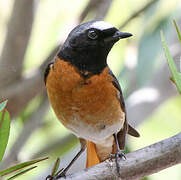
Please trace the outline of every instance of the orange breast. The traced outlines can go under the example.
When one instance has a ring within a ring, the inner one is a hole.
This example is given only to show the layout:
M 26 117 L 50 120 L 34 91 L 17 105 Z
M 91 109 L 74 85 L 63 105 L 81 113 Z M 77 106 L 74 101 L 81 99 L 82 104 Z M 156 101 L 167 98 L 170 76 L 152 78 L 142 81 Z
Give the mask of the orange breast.
M 105 68 L 103 72 L 99 75 L 94 75 L 87 79 L 82 78 L 75 68 L 69 63 L 57 58 L 55 62 L 53 67 L 51 67 L 47 79 L 46 85 L 50 102 L 59 120 L 67 127 L 72 127 L 76 126 L 80 122 L 94 127 L 98 129 L 104 129 L 105 126 L 110 126 L 118 123 L 122 120 L 124 123 L 124 113 L 121 108 L 117 96 L 118 90 L 113 86 L 112 82 L 112 78 L 108 72 L 108 68 Z

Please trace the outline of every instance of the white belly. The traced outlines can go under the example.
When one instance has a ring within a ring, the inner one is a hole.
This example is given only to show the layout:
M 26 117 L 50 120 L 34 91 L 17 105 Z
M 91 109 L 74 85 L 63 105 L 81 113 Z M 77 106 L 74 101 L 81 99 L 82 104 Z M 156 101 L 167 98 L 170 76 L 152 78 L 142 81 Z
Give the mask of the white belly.
M 124 121 L 122 120 L 118 121 L 120 122 L 113 125 L 112 125 L 101 127 L 101 124 L 97 123 L 97 124 L 93 126 L 94 125 L 89 125 L 81 121 L 78 121 L 74 119 L 74 124 L 72 125 L 68 124 L 70 125 L 66 126 L 67 128 L 71 130 L 73 134 L 74 134 L 78 137 L 91 141 L 95 143 L 100 143 L 107 139 L 108 138 L 115 133 L 119 132 L 122 129 Z

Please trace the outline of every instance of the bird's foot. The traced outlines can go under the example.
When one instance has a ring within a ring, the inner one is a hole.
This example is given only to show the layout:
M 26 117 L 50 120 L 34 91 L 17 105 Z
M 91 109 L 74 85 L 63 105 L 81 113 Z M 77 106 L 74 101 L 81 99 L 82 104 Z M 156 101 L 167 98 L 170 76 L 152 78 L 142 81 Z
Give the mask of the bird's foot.
M 57 173 L 56 177 L 57 179 L 62 177 L 66 177 L 66 172 L 64 168 L 63 168 Z
M 54 180 L 56 178 L 54 177 L 50 175 L 49 174 L 46 178 L 46 180 Z
M 110 160 L 117 158 L 124 159 L 122 160 L 126 160 L 126 158 L 125 154 L 120 151 L 119 151 L 114 154 L 110 154 Z
M 120 159 L 125 160 L 126 160 L 126 157 L 124 153 L 123 154 L 120 150 L 118 151 L 114 154 L 110 154 L 110 159 L 112 160 L 114 157 L 115 159 L 117 172 L 119 177 L 120 177 L 120 167 L 119 160 L 122 160 Z
M 62 177 L 66 177 L 65 173 L 66 174 L 67 173 L 63 170 L 65 169 L 63 168 L 59 170 L 54 176 L 50 175 L 49 174 L 46 178 L 46 180 L 57 180 L 57 179 Z

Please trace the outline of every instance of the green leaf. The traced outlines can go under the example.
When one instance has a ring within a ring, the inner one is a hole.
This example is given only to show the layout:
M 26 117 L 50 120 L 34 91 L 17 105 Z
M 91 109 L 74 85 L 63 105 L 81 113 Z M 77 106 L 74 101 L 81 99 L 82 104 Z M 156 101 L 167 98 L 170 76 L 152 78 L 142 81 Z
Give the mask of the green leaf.
M 177 69 L 176 67 L 173 59 L 170 53 L 166 42 L 162 31 L 161 30 L 161 34 L 160 32 L 161 36 L 162 44 L 165 54 L 169 67 L 173 77 L 173 79 L 180 94 L 181 94 L 181 77 L 179 73 L 178 71 L 177 73 Z
M 6 107 L 8 100 L 6 100 L 1 103 L 0 104 L 0 111 L 1 111 Z
M 4 170 L 0 171 L 0 177 L 4 176 L 8 174 L 12 173 L 16 171 L 32 165 L 41 161 L 49 159 L 47 158 L 49 157 L 44 157 L 46 158 L 43 158 L 35 160 L 28 161 L 20 164 L 16 165 Z
M 5 152 L 7 145 L 9 137 L 10 127 L 10 116 L 7 110 L 4 110 L 0 112 L 0 162 L 1 162 Z
M 58 170 L 60 163 L 60 158 L 57 158 L 57 159 L 52 170 L 51 176 L 53 176 L 53 178 Z
M 37 167 L 39 166 L 34 166 L 32 167 L 31 167 L 22 171 L 7 179 L 7 180 L 11 180 L 16 178 L 28 172 Z
M 177 32 L 177 35 L 180 42 L 181 44 L 181 34 L 179 29 L 177 25 L 175 20 L 173 20 L 174 25 Z

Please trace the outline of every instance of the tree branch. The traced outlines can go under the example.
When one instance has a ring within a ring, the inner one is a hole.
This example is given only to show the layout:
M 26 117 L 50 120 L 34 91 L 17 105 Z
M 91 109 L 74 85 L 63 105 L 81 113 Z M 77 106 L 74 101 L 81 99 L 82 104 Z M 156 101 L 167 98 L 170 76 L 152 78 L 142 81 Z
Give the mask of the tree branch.
M 114 0 L 102 0 L 98 6 L 96 10 L 96 15 L 95 19 L 98 20 L 103 20 L 107 14 L 110 8 L 113 1 Z
M 3 88 L 1 88 L 0 95 L 0 99 L 8 99 L 9 101 L 8 105 L 8 109 L 12 117 L 16 116 L 29 102 L 32 99 L 38 94 L 42 92 L 45 90 L 44 81 L 43 83 L 44 72 L 47 65 L 55 56 L 57 53 L 60 47 L 61 46 L 57 46 L 45 60 L 40 66 L 40 67 L 36 69 L 32 74 L 27 77 L 22 77 L 21 80 L 15 82 L 7 87 Z M 17 103 L 18 101 L 18 105 L 17 107 Z
M 160 171 L 164 169 L 180 163 L 181 163 L 181 133 L 178 134 L 168 139 L 167 139 L 151 145 L 136 151 L 126 154 L 126 160 L 121 160 L 120 163 L 120 167 L 121 180 L 137 180 L 144 177 L 149 175 Z M 116 170 L 115 161 L 110 161 L 108 160 L 104 162 L 95 166 L 78 172 L 70 175 L 67 175 L 65 180 L 83 180 L 81 179 L 88 180 L 105 180 L 118 179 Z M 65 179 L 65 178 L 60 178 L 60 180 L 61 180 Z
M 134 19 L 140 15 L 141 13 L 145 11 L 153 5 L 154 3 L 158 1 L 159 0 L 152 0 L 139 9 L 134 13 L 127 19 L 119 26 L 119 29 L 122 29 L 123 28 Z
M 80 15 L 79 20 L 80 22 L 84 20 L 84 19 L 91 10 L 97 6 L 100 2 L 100 0 L 89 0 L 88 4 L 87 5 L 84 9 Z
M 34 0 L 15 0 L 10 20 L 8 26 L 7 34 L 6 37 L 1 57 L 0 66 L 0 83 L 1 81 L 0 87 L 4 87 L 18 79 L 22 77 L 21 76 L 22 71 L 25 52 L 28 44 L 31 32 L 33 22 L 34 18 Z
M 89 12 L 94 11 L 95 17 L 95 18 L 93 19 L 100 20 L 104 19 L 107 14 L 108 11 L 113 1 L 114 0 L 90 0 L 85 8 L 81 14 L 79 18 L 79 20 L 80 22 L 84 20 L 85 19 Z

